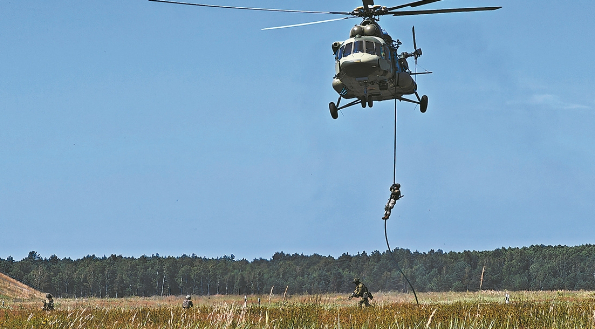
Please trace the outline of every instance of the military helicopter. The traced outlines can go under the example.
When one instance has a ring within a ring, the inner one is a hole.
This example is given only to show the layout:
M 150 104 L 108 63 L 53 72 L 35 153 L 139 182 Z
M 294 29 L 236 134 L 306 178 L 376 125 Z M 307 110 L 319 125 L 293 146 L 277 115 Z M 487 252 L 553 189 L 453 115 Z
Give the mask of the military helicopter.
M 428 97 L 424 95 L 420 97 L 417 91 L 417 84 L 413 76 L 420 74 L 427 74 L 432 72 L 412 72 L 409 67 L 407 59 L 413 57 L 417 66 L 417 59 L 423 54 L 421 48 L 417 48 L 414 26 L 412 29 L 414 52 L 398 52 L 401 42 L 393 38 L 377 24 L 381 16 L 403 16 L 463 12 L 488 11 L 500 9 L 502 7 L 484 7 L 414 10 L 401 10 L 405 8 L 413 8 L 437 2 L 443 0 L 419 0 L 391 7 L 387 7 L 374 4 L 374 0 L 362 0 L 363 5 L 350 12 L 294 10 L 229 6 L 192 3 L 166 0 L 150 0 L 148 1 L 215 8 L 315 14 L 324 14 L 341 15 L 341 18 L 291 25 L 267 28 L 262 30 L 286 28 L 329 22 L 352 18 L 361 18 L 362 22 L 351 29 L 349 39 L 332 43 L 332 48 L 335 59 L 335 75 L 332 82 L 332 87 L 339 95 L 338 101 L 329 103 L 330 114 L 333 119 L 337 119 L 339 110 L 355 105 L 359 103 L 363 108 L 372 107 L 375 101 L 396 100 L 418 104 L 422 113 L 426 112 L 428 104 Z M 344 105 L 340 105 L 342 98 L 354 100 Z M 415 95 L 415 99 L 405 98 L 404 95 Z

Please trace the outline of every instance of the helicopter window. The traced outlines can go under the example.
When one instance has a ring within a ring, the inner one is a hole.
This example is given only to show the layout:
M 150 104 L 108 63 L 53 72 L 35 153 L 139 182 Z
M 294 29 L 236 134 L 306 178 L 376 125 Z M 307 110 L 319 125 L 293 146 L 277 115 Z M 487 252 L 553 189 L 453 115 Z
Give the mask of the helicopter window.
M 374 54 L 380 57 L 382 56 L 382 44 L 378 43 L 375 43 L 375 52 Z
M 342 56 L 344 49 L 345 46 L 343 46 L 345 45 L 341 46 L 339 50 L 337 51 L 336 55 L 336 59 L 338 60 L 342 58 Z
M 349 42 L 351 43 L 348 43 L 344 46 L 343 57 L 349 56 L 352 52 L 353 43 Z
M 366 53 L 373 55 L 376 54 L 375 49 L 375 43 L 372 41 L 365 41 L 365 47 Z
M 382 57 L 386 59 L 390 59 L 390 52 L 387 46 L 385 44 L 382 49 L 383 51 L 383 55 Z
M 354 44 L 353 53 L 359 53 L 364 52 L 364 42 L 360 40 L 361 41 L 355 41 Z

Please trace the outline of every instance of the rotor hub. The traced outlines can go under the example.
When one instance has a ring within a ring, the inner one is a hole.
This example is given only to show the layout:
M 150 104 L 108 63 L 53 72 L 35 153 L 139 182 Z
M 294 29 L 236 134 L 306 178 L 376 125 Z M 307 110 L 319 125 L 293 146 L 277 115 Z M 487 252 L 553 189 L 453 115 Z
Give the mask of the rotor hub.
M 374 6 L 368 7 L 360 6 L 354 9 L 351 13 L 352 16 L 360 17 L 365 18 L 369 18 L 373 19 L 380 16 L 385 15 L 389 12 L 388 8 L 384 6 L 376 5 L 372 5 Z

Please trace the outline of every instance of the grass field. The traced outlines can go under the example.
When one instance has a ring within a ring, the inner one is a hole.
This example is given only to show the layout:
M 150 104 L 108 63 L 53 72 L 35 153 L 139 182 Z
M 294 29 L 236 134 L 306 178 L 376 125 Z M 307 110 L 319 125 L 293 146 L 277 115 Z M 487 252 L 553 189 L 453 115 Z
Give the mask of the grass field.
M 269 296 L 248 296 L 248 305 L 244 307 L 244 296 L 226 296 L 194 297 L 195 308 L 185 311 L 181 307 L 182 297 L 125 298 L 117 299 L 56 299 L 56 310 L 49 312 L 41 310 L 42 300 L 1 299 L 4 303 L 0 308 L 0 328 L 269 328 L 273 329 L 306 328 L 392 328 L 396 329 L 405 328 L 595 328 L 595 292 L 510 292 L 510 304 L 504 303 L 504 292 L 485 291 L 477 293 L 424 293 L 418 295 L 421 305 L 416 305 L 412 294 L 376 293 L 372 308 L 357 309 L 355 300 L 349 301 L 345 295 L 323 295 L 293 296 L 285 300 L 280 296 L 274 296 L 269 300 Z M 262 299 L 259 307 L 258 298 Z

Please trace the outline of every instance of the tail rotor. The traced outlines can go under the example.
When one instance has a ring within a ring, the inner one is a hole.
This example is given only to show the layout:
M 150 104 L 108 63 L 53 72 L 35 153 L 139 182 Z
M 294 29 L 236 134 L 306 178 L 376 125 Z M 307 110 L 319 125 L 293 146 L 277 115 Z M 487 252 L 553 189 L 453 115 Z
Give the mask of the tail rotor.
M 422 50 L 421 48 L 417 48 L 416 42 L 416 38 L 415 29 L 413 25 L 412 30 L 413 40 L 414 50 L 413 55 L 415 60 L 415 64 L 417 67 L 417 60 L 422 54 Z

